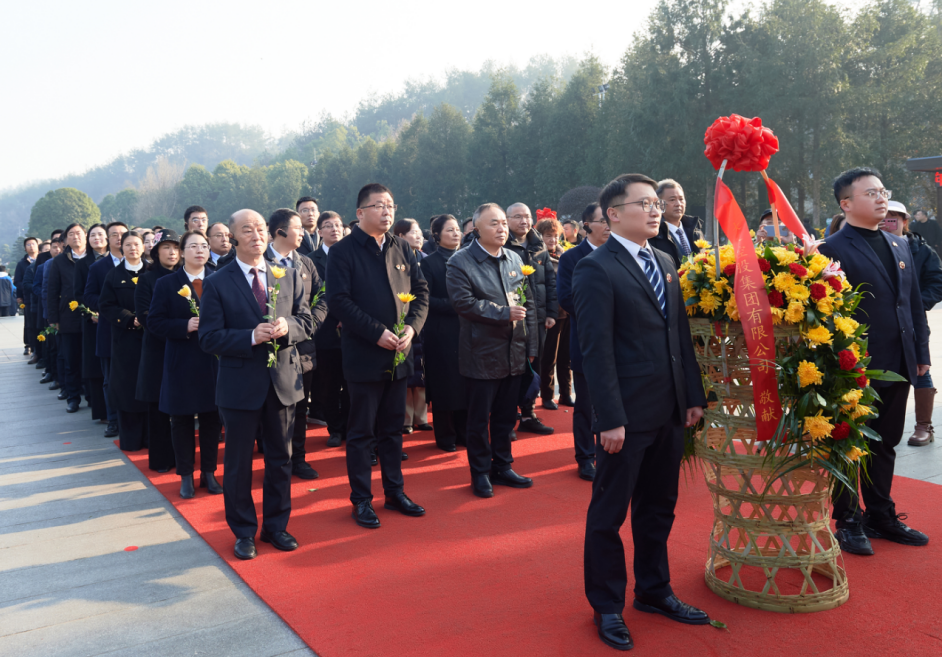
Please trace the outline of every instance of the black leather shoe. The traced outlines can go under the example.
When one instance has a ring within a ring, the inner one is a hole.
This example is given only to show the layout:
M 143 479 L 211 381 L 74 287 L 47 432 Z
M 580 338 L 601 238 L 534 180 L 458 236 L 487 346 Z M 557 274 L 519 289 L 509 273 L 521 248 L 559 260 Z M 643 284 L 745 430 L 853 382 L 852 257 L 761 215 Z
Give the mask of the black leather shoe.
M 456 444 L 443 444 L 436 442 L 436 447 L 441 450 L 445 452 L 452 453 L 457 451 L 457 447 Z
M 874 553 L 872 546 L 863 528 L 862 522 L 858 521 L 849 520 L 842 523 L 843 526 L 836 529 L 835 536 L 838 540 L 840 548 L 843 552 L 863 556 L 872 556 Z
M 656 599 L 636 595 L 633 605 L 635 609 L 649 613 L 658 613 L 678 622 L 694 625 L 701 625 L 710 623 L 709 616 L 703 611 L 679 600 L 676 595 L 672 594 L 664 598 Z
M 492 498 L 494 495 L 492 484 L 488 475 L 472 475 L 472 490 L 475 495 L 482 498 Z
M 80 409 L 80 402 L 77 400 L 73 400 L 68 403 L 67 410 L 66 408 L 67 413 L 77 413 Z
M 313 480 L 318 478 L 318 472 L 311 467 L 308 463 L 302 461 L 300 463 L 293 465 L 292 470 L 293 475 L 305 480 Z
M 519 431 L 541 435 L 549 435 L 554 433 L 554 428 L 544 425 L 538 418 L 534 417 L 522 419 L 517 427 Z
M 376 451 L 372 451 L 370 455 L 371 461 L 371 466 L 377 466 L 378 464 L 378 459 Z
M 236 557 L 242 560 L 250 560 L 256 558 L 257 554 L 254 537 L 238 538 L 235 544 L 234 553 Z
M 405 515 L 414 517 L 418 517 L 425 514 L 425 509 L 412 501 L 402 491 L 393 497 L 386 496 L 385 500 L 384 509 L 396 510 Z
M 104 437 L 108 438 L 117 437 L 119 434 L 119 430 L 118 425 L 115 421 L 115 423 L 109 423 L 104 433 Z
M 403 435 L 407 435 L 412 434 L 414 430 L 412 426 L 403 426 L 401 432 Z
M 181 480 L 180 497 L 184 499 L 191 499 L 195 496 L 194 479 L 192 474 L 190 475 L 182 475 Z
M 26 355 L 30 355 L 30 349 L 27 345 L 24 349 L 23 355 L 26 356 Z
M 587 462 L 580 463 L 578 467 L 578 477 L 587 481 L 594 481 L 596 473 L 596 466 L 590 461 L 585 461 Z
M 44 374 L 40 381 L 40 384 L 46 384 L 51 382 L 55 379 L 54 378 L 50 373 L 45 373 L 47 374 Z
M 57 383 L 59 382 L 53 382 L 53 384 L 47 389 L 52 390 L 57 390 L 61 389 L 61 386 Z
M 352 515 L 357 524 L 366 528 L 379 528 L 381 525 L 379 520 L 374 511 L 371 501 L 365 501 L 356 504 Z
M 573 397 L 566 395 L 568 396 L 561 396 L 558 401 L 559 406 L 575 407 L 575 401 L 571 398 Z
M 557 403 L 550 399 L 551 400 L 543 400 L 542 405 L 544 409 L 551 410 L 558 410 L 559 406 Z
M 33 355 L 27 363 L 29 365 L 34 365 L 40 361 L 38 354 L 33 354 Z
M 67 398 L 67 393 L 63 390 L 62 390 L 58 393 L 57 398 L 59 400 L 66 400 Z
M 297 540 L 286 531 L 274 532 L 270 533 L 263 529 L 260 533 L 260 540 L 270 544 L 277 549 L 284 551 L 293 551 L 299 547 Z
M 414 426 L 415 431 L 429 431 L 433 430 L 433 426 L 427 423 L 422 423 L 424 424 L 419 424 Z
M 46 367 L 45 363 L 43 359 L 41 359 L 37 362 L 36 367 L 36 369 L 44 370 Z
M 220 485 L 213 472 L 201 472 L 200 488 L 206 488 L 210 494 L 218 495 L 224 492 L 223 487 Z
M 925 534 L 913 529 L 904 524 L 902 520 L 907 519 L 907 514 L 898 514 L 878 519 L 865 514 L 863 524 L 864 533 L 869 538 L 879 538 L 905 545 L 916 546 L 924 546 L 928 544 L 930 538 Z
M 326 445 L 328 447 L 339 447 L 342 441 L 342 437 L 338 434 L 333 434 L 329 436 Z
M 623 619 L 622 614 L 601 614 L 595 611 L 594 616 L 594 622 L 598 629 L 598 633 L 601 640 L 607 645 L 621 651 L 627 651 L 633 649 L 633 643 L 628 629 Z
M 492 485 L 503 485 L 516 488 L 527 488 L 532 486 L 533 482 L 531 478 L 520 476 L 511 469 L 501 472 L 492 472 L 489 477 Z
M 407 453 L 403 452 L 401 454 L 401 461 L 405 461 L 409 459 L 409 457 Z

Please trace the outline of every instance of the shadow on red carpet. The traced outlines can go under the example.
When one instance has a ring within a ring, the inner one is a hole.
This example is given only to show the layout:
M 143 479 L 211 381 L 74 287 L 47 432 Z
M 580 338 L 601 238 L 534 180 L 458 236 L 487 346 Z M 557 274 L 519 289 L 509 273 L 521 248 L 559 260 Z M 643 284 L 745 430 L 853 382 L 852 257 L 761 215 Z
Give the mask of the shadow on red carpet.
M 427 509 L 427 516 L 413 519 L 383 508 L 379 468 L 373 468 L 374 504 L 383 526 L 376 530 L 361 529 L 352 521 L 343 447 L 326 448 L 326 429 L 312 426 L 308 432 L 308 461 L 321 475 L 315 481 L 292 480 L 292 514 L 288 529 L 300 542 L 299 550 L 285 554 L 257 540 L 259 558 L 245 563 L 232 556 L 234 539 L 225 522 L 223 499 L 198 489 L 194 500 L 179 499 L 179 476 L 148 471 L 146 451 L 127 454 L 198 532 L 267 604 L 322 657 L 439 655 L 470 656 L 614 655 L 597 637 L 582 587 L 584 522 L 592 484 L 576 477 L 571 434 L 571 415 L 561 410 L 539 414 L 558 433 L 546 437 L 523 434 L 514 445 L 515 471 L 534 478 L 534 487 L 524 490 L 495 487 L 495 497 L 486 501 L 472 496 L 465 451 L 449 454 L 436 449 L 431 431 L 404 437 L 409 460 L 403 463 L 407 495 Z M 633 635 L 636 654 L 692 657 L 702 655 L 878 655 L 937 656 L 942 654 L 942 602 L 936 591 L 942 579 L 939 544 L 942 539 L 942 486 L 897 477 L 893 491 L 899 510 L 910 513 L 911 524 L 935 538 L 927 548 L 913 548 L 875 540 L 876 557 L 844 556 L 852 597 L 842 608 L 813 614 L 788 615 L 749 609 L 723 600 L 706 588 L 703 575 L 713 508 L 700 472 L 682 482 L 677 517 L 669 544 L 673 586 L 678 596 L 727 624 L 729 632 L 706 626 L 687 626 L 627 608 L 624 617 Z M 256 454 L 254 499 L 260 516 L 263 461 Z M 630 528 L 623 530 L 630 570 Z M 217 477 L 222 481 L 222 449 Z

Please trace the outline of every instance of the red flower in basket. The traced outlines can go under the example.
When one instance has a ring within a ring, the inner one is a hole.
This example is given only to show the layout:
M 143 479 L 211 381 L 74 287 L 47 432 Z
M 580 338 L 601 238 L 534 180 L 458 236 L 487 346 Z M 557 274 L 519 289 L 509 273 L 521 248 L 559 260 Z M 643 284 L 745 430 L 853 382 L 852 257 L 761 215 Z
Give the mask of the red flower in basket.
M 723 274 L 728 277 L 734 276 L 736 271 L 736 264 L 730 264 L 723 268 Z
M 836 277 L 833 277 L 826 280 L 827 283 L 837 292 L 841 292 L 843 288 L 842 282 L 840 278 Z
M 771 155 L 779 150 L 779 142 L 771 130 L 762 126 L 761 118 L 757 117 L 749 119 L 733 113 L 728 117 L 720 117 L 707 129 L 704 140 L 706 156 L 717 171 L 721 167 L 723 160 L 727 160 L 727 168 L 736 171 L 761 171 L 767 169 Z
M 831 438 L 837 441 L 843 440 L 850 436 L 850 425 L 846 422 L 838 422 L 835 426 L 831 433 Z
M 773 290 L 768 293 L 769 302 L 772 307 L 781 308 L 785 302 L 782 293 L 776 290 Z
M 770 263 L 766 259 L 762 258 L 758 258 L 758 264 L 761 272 L 766 273 L 770 271 L 771 267 Z
M 839 361 L 841 370 L 848 371 L 854 370 L 857 364 L 858 360 L 854 353 L 849 350 L 844 350 L 839 353 Z M 860 372 L 859 368 L 857 371 Z
M 804 277 L 808 275 L 808 270 L 802 265 L 798 263 L 790 263 L 789 268 L 790 272 L 796 276 L 800 277 Z
M 819 301 L 827 296 L 827 289 L 824 284 L 818 283 L 813 283 L 810 288 L 810 297 L 815 301 Z
M 549 208 L 545 207 L 542 209 L 538 209 L 536 212 L 536 217 L 537 221 L 545 219 L 557 219 L 557 214 Z

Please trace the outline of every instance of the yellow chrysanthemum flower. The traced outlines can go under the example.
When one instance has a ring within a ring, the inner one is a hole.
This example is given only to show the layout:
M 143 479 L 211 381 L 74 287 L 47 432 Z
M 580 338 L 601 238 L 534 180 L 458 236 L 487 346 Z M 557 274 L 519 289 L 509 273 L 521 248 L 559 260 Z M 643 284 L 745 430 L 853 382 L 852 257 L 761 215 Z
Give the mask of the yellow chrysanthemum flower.
M 820 411 L 814 416 L 806 416 L 804 419 L 804 431 L 808 433 L 813 440 L 821 440 L 830 436 L 831 432 L 835 426 L 829 422 L 831 416 L 822 416 L 822 411 Z
M 183 286 L 178 292 L 177 294 L 184 298 L 189 299 L 191 296 L 191 292 L 189 287 L 187 286 Z
M 701 249 L 708 249 L 712 246 L 709 242 L 704 239 L 699 239 L 694 242 L 695 245 Z
M 697 306 L 697 304 L 691 304 L 691 305 L 685 307 L 687 315 L 692 317 L 696 314 Z
M 825 256 L 819 253 L 813 255 L 807 267 L 813 276 L 817 276 L 829 264 L 830 260 Z
M 792 263 L 797 262 L 798 258 L 797 254 L 783 247 L 773 247 L 772 250 L 780 265 L 786 266 Z
M 706 290 L 701 292 L 699 305 L 704 312 L 711 314 L 721 305 L 720 299 Z
M 138 282 L 138 277 L 132 277 L 131 279 L 134 284 L 136 285 Z
M 833 305 L 833 301 L 829 298 L 825 298 L 820 300 L 816 303 L 816 307 L 817 311 L 827 316 L 833 315 L 834 310 Z
M 808 287 L 800 283 L 798 283 L 785 290 L 786 297 L 791 301 L 807 301 L 810 297 L 810 292 Z
M 861 457 L 865 456 L 869 453 L 865 451 L 856 446 L 851 446 L 846 455 L 849 460 L 854 462 L 858 461 Z
M 798 368 L 799 385 L 802 388 L 812 384 L 817 385 L 821 384 L 823 380 L 823 374 L 817 367 L 815 363 L 807 361 L 800 361 Z
M 277 279 L 284 277 L 286 273 L 286 268 L 279 267 L 272 265 L 271 268 L 272 275 Z
M 771 308 L 772 320 L 773 325 L 778 325 L 782 324 L 785 315 L 785 311 L 780 308 Z
M 46 340 L 46 339 L 45 335 L 41 334 L 39 335 L 38 335 L 36 339 L 40 342 L 45 342 Z
M 866 405 L 857 405 L 851 415 L 852 418 L 856 420 L 856 419 L 867 416 L 872 414 L 871 408 Z
M 78 307 L 78 302 L 73 300 L 68 305 L 71 311 L 75 311 Z
M 740 317 L 735 297 L 731 297 L 726 303 L 725 308 L 726 313 L 732 321 L 739 321 Z
M 834 322 L 836 329 L 843 333 L 845 337 L 849 338 L 853 336 L 859 326 L 859 322 L 847 317 L 835 317 Z
M 785 312 L 785 320 L 790 323 L 796 324 L 802 321 L 805 317 L 805 310 L 803 304 L 797 301 L 789 303 L 787 310 Z
M 853 341 L 849 348 L 854 354 L 859 361 L 861 357 L 861 352 L 859 343 Z
M 863 395 L 863 391 L 860 389 L 855 389 L 850 391 L 849 391 L 842 396 L 842 401 L 847 402 L 852 408 L 857 405 L 859 401 Z
M 723 292 L 730 289 L 727 278 L 720 278 L 715 280 L 713 287 L 713 293 L 722 296 Z
M 402 303 L 408 303 L 414 301 L 416 298 L 416 296 L 410 293 L 400 293 L 396 295 Z
M 833 337 L 830 331 L 825 326 L 818 326 L 807 331 L 804 335 L 805 338 L 816 345 L 830 345 L 833 341 Z
M 535 273 L 535 268 L 529 265 L 522 265 L 521 269 L 522 273 L 526 276 L 529 276 Z
M 787 272 L 781 272 L 776 274 L 773 280 L 773 284 L 776 290 L 780 292 L 785 292 L 797 284 L 797 281 L 793 275 Z

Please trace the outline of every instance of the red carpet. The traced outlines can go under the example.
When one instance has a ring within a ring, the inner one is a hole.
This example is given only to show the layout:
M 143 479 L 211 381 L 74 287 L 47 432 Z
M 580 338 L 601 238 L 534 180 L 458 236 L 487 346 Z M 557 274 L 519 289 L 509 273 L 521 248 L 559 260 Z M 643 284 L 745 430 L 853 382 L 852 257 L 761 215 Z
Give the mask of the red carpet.
M 195 500 L 179 500 L 179 477 L 148 471 L 145 451 L 128 455 L 215 550 L 321 657 L 352 655 L 473 655 L 477 656 L 616 655 L 598 640 L 583 591 L 582 546 L 590 484 L 575 477 L 570 414 L 562 411 L 539 413 L 558 433 L 548 437 L 524 435 L 514 445 L 515 471 L 535 478 L 533 489 L 518 490 L 496 487 L 494 499 L 484 500 L 472 496 L 464 450 L 448 455 L 436 449 L 431 431 L 405 437 L 409 460 L 403 464 L 407 494 L 427 509 L 425 518 L 409 518 L 383 508 L 379 469 L 374 467 L 374 504 L 383 526 L 375 531 L 359 528 L 352 520 L 343 448 L 325 448 L 326 431 L 319 427 L 308 432 L 309 461 L 321 476 L 313 482 L 292 481 L 293 511 L 288 529 L 302 545 L 296 552 L 284 553 L 258 541 L 259 558 L 247 563 L 232 556 L 234 540 L 225 523 L 222 496 L 210 496 L 199 488 Z M 707 655 L 882 655 L 942 655 L 942 549 L 942 486 L 897 477 L 894 490 L 899 510 L 909 512 L 912 525 L 927 532 L 934 541 L 920 549 L 875 540 L 876 557 L 845 556 L 852 598 L 837 610 L 805 615 L 789 615 L 753 610 L 724 601 L 707 589 L 703 575 L 713 508 L 699 472 L 682 487 L 670 545 L 673 587 L 679 596 L 728 624 L 729 632 L 706 626 L 687 626 L 627 608 L 624 615 L 635 641 L 634 654 L 692 656 Z M 255 500 L 260 515 L 262 460 L 256 459 Z M 630 568 L 630 528 L 624 535 Z

